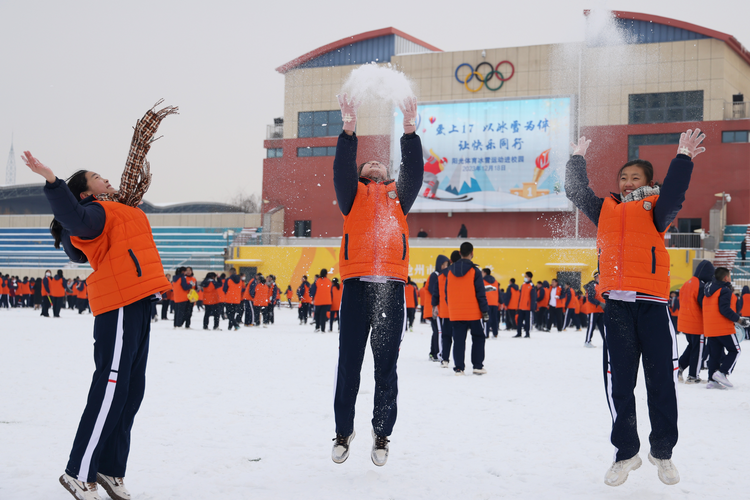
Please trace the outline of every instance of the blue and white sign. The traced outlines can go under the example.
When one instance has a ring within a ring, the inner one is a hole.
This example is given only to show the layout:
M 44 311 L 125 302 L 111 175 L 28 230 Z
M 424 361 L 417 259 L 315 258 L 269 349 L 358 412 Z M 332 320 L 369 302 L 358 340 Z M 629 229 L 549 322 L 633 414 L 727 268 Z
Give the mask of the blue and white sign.
M 571 97 L 548 98 L 420 104 L 417 131 L 422 140 L 425 172 L 420 196 L 412 208 L 412 212 L 457 211 L 560 211 L 569 209 L 569 204 L 564 192 L 564 175 L 571 139 Z M 394 133 L 392 137 L 392 155 L 397 173 L 400 156 L 400 134 Z M 403 119 L 400 110 L 396 110 L 394 118 L 394 131 L 401 130 Z

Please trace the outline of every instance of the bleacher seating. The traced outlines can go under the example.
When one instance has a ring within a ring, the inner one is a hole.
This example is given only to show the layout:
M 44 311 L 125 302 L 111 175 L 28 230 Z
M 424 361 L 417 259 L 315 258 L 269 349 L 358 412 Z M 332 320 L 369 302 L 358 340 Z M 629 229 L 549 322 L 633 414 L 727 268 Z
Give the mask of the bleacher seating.
M 229 228 L 237 234 L 241 232 L 242 228 L 180 227 L 153 227 L 153 234 L 165 268 L 168 272 L 179 266 L 190 266 L 197 269 L 223 271 L 224 259 L 224 251 L 232 242 L 232 238 L 226 239 L 224 234 Z M 0 228 L 0 268 L 44 268 L 55 269 L 69 266 L 69 260 L 63 250 L 54 248 L 53 240 L 47 228 Z

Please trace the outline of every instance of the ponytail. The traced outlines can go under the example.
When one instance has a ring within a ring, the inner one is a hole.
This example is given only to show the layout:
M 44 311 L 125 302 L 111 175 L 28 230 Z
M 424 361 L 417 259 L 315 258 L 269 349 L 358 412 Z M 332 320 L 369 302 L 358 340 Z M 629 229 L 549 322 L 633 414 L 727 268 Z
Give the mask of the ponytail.
M 66 185 L 76 199 L 80 202 L 80 195 L 88 189 L 86 176 L 87 170 L 80 170 L 76 172 L 66 180 Z M 63 227 L 60 222 L 53 218 L 50 224 L 50 232 L 54 239 L 54 248 L 59 249 L 61 244 Z

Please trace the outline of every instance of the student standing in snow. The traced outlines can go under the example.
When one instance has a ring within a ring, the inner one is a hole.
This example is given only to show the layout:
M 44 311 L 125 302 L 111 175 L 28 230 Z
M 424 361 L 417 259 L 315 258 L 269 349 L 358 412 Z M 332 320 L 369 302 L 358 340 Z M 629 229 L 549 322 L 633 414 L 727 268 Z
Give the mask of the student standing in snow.
M 685 384 L 696 384 L 702 382 L 699 375 L 702 368 L 706 353 L 702 304 L 705 284 L 711 283 L 715 270 L 711 261 L 703 260 L 696 267 L 693 277 L 684 283 L 680 289 L 681 303 L 681 313 L 678 317 L 678 324 L 677 331 L 682 332 L 687 340 L 687 345 L 678 361 L 678 380 L 682 381 L 684 369 L 688 369 L 688 376 L 685 380 Z
M 515 306 L 517 311 L 517 333 L 514 337 L 519 339 L 522 335 L 522 330 L 525 330 L 525 338 L 530 338 L 531 314 L 536 311 L 536 291 L 532 281 L 533 275 L 529 270 L 524 274 L 524 281 L 519 290 L 518 297 L 518 302 Z
M 605 199 L 597 197 L 588 185 L 587 165 L 583 155 L 591 142 L 581 137 L 566 168 L 565 186 L 567 197 L 598 227 L 597 242 L 599 256 L 600 288 L 607 301 L 604 322 L 605 326 L 604 371 L 606 393 L 613 421 L 611 439 L 616 451 L 613 464 L 605 475 L 605 485 L 616 486 L 625 482 L 630 471 L 637 469 L 642 464 L 638 454 L 640 443 L 637 430 L 634 392 L 639 362 L 642 356 L 648 396 L 651 425 L 649 461 L 657 466 L 659 479 L 670 486 L 679 482 L 679 474 L 670 457 L 678 438 L 677 417 L 677 344 L 667 305 L 670 285 L 669 270 L 669 255 L 664 245 L 664 235 L 682 206 L 693 169 L 692 158 L 706 150 L 699 146 L 705 137 L 698 129 L 681 134 L 677 157 L 672 161 L 662 187 L 654 186 L 652 165 L 643 159 L 627 162 L 617 173 L 619 193 L 613 193 Z
M 31 170 L 46 179 L 44 191 L 55 216 L 50 228 L 57 248 L 61 245 L 72 262 L 89 262 L 94 271 L 87 279 L 90 306 L 94 316 L 94 356 L 96 368 L 65 472 L 59 482 L 78 500 L 99 500 L 97 482 L 116 500 L 131 498 L 123 482 L 130 447 L 131 429 L 144 394 L 146 365 L 149 347 L 151 303 L 159 298 L 159 293 L 169 288 L 148 219 L 138 206 L 150 183 L 149 167 L 145 157 L 161 119 L 177 110 L 171 107 L 158 111 L 150 110 L 136 125 L 129 155 L 118 192 L 105 179 L 93 172 L 80 170 L 65 183 L 27 151 L 22 158 Z
M 450 329 L 447 306 L 441 315 L 439 308 L 441 304 L 440 297 L 442 294 L 444 300 L 444 293 L 440 292 L 439 278 L 443 273 L 450 263 L 450 259 L 444 255 L 440 254 L 436 259 L 435 269 L 430 275 L 427 286 L 427 291 L 430 301 L 432 333 L 429 359 L 432 361 L 445 361 L 446 368 L 448 365 L 449 354 L 445 357 L 441 357 L 443 341 L 442 337 L 445 326 L 443 319 L 446 318 L 448 322 L 447 328 Z
M 460 247 L 461 259 L 449 267 L 447 272 L 445 290 L 452 328 L 454 345 L 453 349 L 454 359 L 454 371 L 456 375 L 464 375 L 465 367 L 465 352 L 467 331 L 471 333 L 472 342 L 471 359 L 474 375 L 480 375 L 487 374 L 484 367 L 485 349 L 485 341 L 483 321 L 489 321 L 489 311 L 486 298 L 484 281 L 480 269 L 472 262 L 473 256 L 473 245 L 465 241 Z
M 741 351 L 739 342 L 735 336 L 735 323 L 740 323 L 745 328 L 750 326 L 750 318 L 741 318 L 737 311 L 737 298 L 733 292 L 731 281 L 731 274 L 728 268 L 718 267 L 715 271 L 713 280 L 705 285 L 705 291 L 702 300 L 704 331 L 709 351 L 708 363 L 709 381 L 706 388 L 713 389 L 723 389 L 734 386 L 727 378 L 732 372 L 735 366 L 737 358 Z
M 489 338 L 491 331 L 494 339 L 498 337 L 499 321 L 499 296 L 498 283 L 491 274 L 491 269 L 487 268 L 482 269 L 485 286 L 485 294 L 488 305 L 489 319 L 485 324 L 485 338 Z
M 603 341 L 605 338 L 604 323 L 603 321 L 605 300 L 598 290 L 599 274 L 598 270 L 593 273 L 593 279 L 584 286 L 586 298 L 586 302 L 581 311 L 588 315 L 588 322 L 585 340 L 584 347 L 591 348 L 595 347 L 592 343 L 594 328 L 598 328 Z
M 340 323 L 338 367 L 334 403 L 336 427 L 332 456 L 335 463 L 343 463 L 349 455 L 349 446 L 354 436 L 354 416 L 362 363 L 368 336 L 371 330 L 371 346 L 373 351 L 375 379 L 371 459 L 376 466 L 384 466 L 388 457 L 390 436 L 396 420 L 398 395 L 396 364 L 406 323 L 404 286 L 408 276 L 409 256 L 407 215 L 419 193 L 424 171 L 421 142 L 416 133 L 417 106 L 415 97 L 407 99 L 402 107 L 404 118 L 404 134 L 401 139 L 401 165 L 399 178 L 395 181 L 390 178 L 387 166 L 377 161 L 368 161 L 357 166 L 357 138 L 354 132 L 358 102 L 344 96 L 340 101 L 344 129 L 338 139 L 333 168 L 333 179 L 338 205 L 344 217 L 344 234 L 339 255 L 339 267 L 343 283 Z
M 741 304 L 740 315 L 744 317 L 750 317 L 750 286 L 745 285 L 742 290 L 741 299 Z M 750 326 L 745 326 L 745 340 L 750 340 Z
M 537 330 L 541 331 L 546 328 L 547 320 L 547 314 L 549 299 L 549 291 L 547 282 L 537 281 L 536 292 L 537 310 L 534 315 L 535 321 L 534 326 Z
M 315 307 L 314 316 L 315 328 L 315 332 L 325 332 L 325 326 L 329 319 L 327 314 L 330 312 L 332 301 L 332 283 L 327 277 L 328 269 L 322 269 L 319 276 L 310 288 L 310 295 L 313 299 Z
M 670 292 L 669 307 L 670 315 L 673 323 L 673 327 L 676 331 L 680 331 L 677 329 L 679 313 L 680 305 L 678 293 L 677 291 Z

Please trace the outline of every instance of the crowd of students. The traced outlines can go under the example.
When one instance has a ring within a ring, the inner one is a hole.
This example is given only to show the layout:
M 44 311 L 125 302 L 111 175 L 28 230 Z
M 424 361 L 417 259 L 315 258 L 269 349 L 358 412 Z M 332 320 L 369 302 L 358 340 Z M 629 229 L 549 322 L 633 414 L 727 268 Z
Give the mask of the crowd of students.
M 62 270 L 58 270 L 54 278 L 50 270 L 46 270 L 44 278 L 34 278 L 5 275 L 0 274 L 0 308 L 32 308 L 36 310 L 41 310 L 41 316 L 48 317 L 51 308 L 54 317 L 60 317 L 60 311 L 65 308 L 78 310 L 79 314 L 90 311 L 88 300 L 88 292 L 86 280 L 78 277 L 71 279 L 65 279 Z

